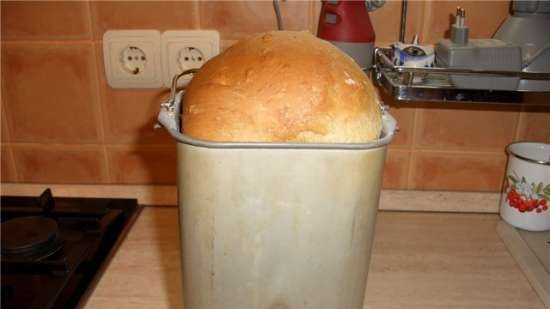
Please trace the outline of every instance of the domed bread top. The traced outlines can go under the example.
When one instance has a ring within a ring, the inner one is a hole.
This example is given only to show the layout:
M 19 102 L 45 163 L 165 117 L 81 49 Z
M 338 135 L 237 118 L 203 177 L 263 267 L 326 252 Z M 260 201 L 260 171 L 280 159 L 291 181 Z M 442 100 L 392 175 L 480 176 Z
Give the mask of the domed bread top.
M 213 141 L 238 142 L 288 142 L 311 143 L 364 143 L 378 138 L 381 130 L 381 115 L 379 97 L 371 81 L 353 60 L 330 43 L 317 38 L 307 32 L 275 31 L 256 35 L 240 41 L 203 65 L 188 86 L 184 97 L 182 117 L 184 133 L 194 138 Z

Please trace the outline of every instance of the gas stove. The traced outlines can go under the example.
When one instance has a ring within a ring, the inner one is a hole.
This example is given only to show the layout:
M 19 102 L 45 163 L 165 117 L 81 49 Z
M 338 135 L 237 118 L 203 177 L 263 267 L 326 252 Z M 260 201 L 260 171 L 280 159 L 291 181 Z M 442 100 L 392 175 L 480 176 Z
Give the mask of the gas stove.
M 75 198 L 53 198 L 51 190 L 47 189 L 38 198 L 28 197 L 1 196 L 1 209 L 1 309 L 40 309 L 81 308 L 97 282 L 111 257 L 141 210 L 135 199 Z

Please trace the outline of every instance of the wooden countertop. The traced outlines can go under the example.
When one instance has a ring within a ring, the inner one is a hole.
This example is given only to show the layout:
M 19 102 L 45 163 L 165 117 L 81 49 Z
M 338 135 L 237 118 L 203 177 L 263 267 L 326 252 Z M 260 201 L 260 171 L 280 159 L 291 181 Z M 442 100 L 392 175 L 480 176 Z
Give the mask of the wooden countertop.
M 497 215 L 489 214 L 427 213 L 413 212 L 380 212 L 378 218 L 364 309 L 377 309 L 404 308 L 410 309 L 449 308 L 500 308 L 545 309 L 542 303 L 496 233 Z M 177 208 L 146 207 L 116 254 L 85 308 L 90 309 L 162 308 L 179 309 L 182 303 L 181 293 Z

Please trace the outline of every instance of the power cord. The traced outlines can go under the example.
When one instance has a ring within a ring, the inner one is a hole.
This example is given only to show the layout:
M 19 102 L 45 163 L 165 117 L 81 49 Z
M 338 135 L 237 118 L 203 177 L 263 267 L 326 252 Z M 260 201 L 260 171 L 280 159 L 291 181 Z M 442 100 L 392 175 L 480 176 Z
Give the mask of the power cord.
M 277 29 L 279 30 L 283 30 L 283 23 L 279 5 L 279 0 L 273 0 L 273 5 L 276 17 L 277 23 Z

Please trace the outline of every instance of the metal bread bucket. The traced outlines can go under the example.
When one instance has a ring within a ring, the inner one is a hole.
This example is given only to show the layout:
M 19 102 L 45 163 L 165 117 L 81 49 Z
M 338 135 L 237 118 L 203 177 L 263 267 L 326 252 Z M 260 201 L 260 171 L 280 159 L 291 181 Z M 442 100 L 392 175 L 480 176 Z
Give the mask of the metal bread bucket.
M 184 303 L 186 309 L 344 309 L 362 309 L 387 145 L 392 139 L 397 123 L 384 109 L 383 114 L 383 131 L 379 139 L 366 144 L 235 143 L 226 143 L 197 140 L 180 132 L 180 109 L 184 91 L 176 92 L 177 75 L 173 83 L 171 99 L 162 105 L 158 120 L 177 141 L 178 196 L 181 228 Z

